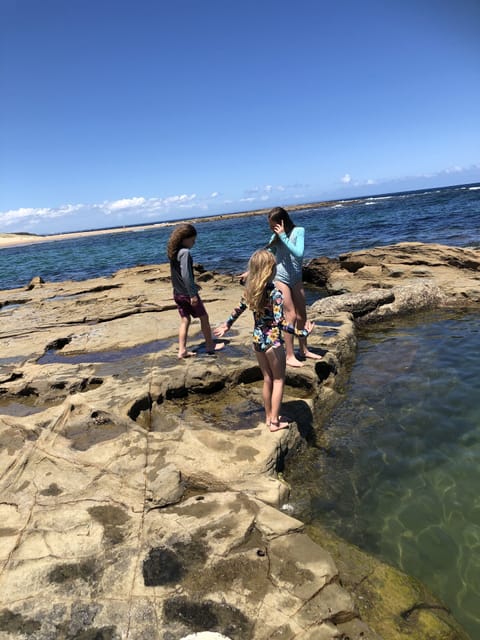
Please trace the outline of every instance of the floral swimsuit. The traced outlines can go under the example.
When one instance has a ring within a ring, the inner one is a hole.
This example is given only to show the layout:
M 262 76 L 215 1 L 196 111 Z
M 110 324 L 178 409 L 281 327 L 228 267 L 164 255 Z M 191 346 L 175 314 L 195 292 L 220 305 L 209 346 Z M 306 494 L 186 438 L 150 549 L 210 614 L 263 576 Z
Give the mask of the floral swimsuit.
M 283 296 L 280 290 L 278 290 L 272 282 L 267 285 L 268 299 L 268 303 L 262 314 L 254 312 L 254 319 L 253 342 L 254 350 L 260 352 L 265 352 L 271 347 L 275 348 L 283 345 L 282 330 L 283 330 L 301 337 L 305 337 L 309 334 L 305 329 L 299 330 L 295 329 L 292 325 L 285 325 L 283 311 Z M 230 328 L 235 321 L 247 308 L 246 302 L 242 299 L 238 307 L 235 308 L 225 323 Z

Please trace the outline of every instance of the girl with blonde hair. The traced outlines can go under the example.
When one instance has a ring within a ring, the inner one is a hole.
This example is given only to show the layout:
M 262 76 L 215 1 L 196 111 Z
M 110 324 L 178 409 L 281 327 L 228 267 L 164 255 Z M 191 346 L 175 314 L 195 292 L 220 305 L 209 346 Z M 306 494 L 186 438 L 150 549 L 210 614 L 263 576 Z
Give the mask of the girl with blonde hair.
M 215 335 L 221 337 L 227 332 L 239 316 L 248 308 L 253 312 L 254 321 L 253 338 L 253 346 L 263 377 L 263 385 L 262 394 L 265 411 L 265 421 L 271 432 L 288 428 L 290 420 L 285 416 L 280 416 L 280 411 L 285 383 L 286 359 L 283 343 L 282 331 L 306 338 L 311 332 L 314 325 L 307 321 L 303 329 L 297 330 L 293 325 L 285 324 L 283 309 L 283 296 L 281 291 L 275 287 L 273 280 L 276 270 L 276 261 L 274 255 L 265 248 L 254 252 L 249 261 L 244 298 L 225 322 L 214 330 Z

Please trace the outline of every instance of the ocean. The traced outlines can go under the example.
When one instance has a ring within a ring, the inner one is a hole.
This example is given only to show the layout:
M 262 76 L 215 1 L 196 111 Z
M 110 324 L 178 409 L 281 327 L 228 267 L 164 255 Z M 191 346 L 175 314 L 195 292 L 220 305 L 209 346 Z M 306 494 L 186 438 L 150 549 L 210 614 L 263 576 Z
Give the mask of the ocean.
M 480 246 L 480 184 L 473 184 L 411 192 L 403 192 L 335 202 L 330 205 L 309 208 L 292 212 L 292 218 L 296 224 L 306 228 L 305 259 L 326 255 L 333 258 L 345 252 L 404 241 L 434 242 L 459 246 Z M 0 249 L 0 290 L 26 286 L 33 276 L 40 276 L 46 281 L 77 280 L 110 275 L 119 269 L 140 264 L 153 264 L 167 261 L 164 247 L 173 228 L 166 226 L 62 240 Z M 270 232 L 265 216 L 243 216 L 197 223 L 198 238 L 193 252 L 194 260 L 206 268 L 224 272 L 243 272 L 251 252 L 267 244 Z
M 364 330 L 360 336 L 358 354 L 344 398 L 323 428 L 324 446 L 293 457 L 285 473 L 291 484 L 293 513 L 308 523 L 321 523 L 371 553 L 421 579 L 449 607 L 474 640 L 480 637 L 480 500 L 480 384 L 479 380 L 480 318 L 478 312 L 438 311 Z M 480 248 L 480 184 L 362 197 L 291 212 L 293 221 L 306 229 L 306 259 L 325 255 L 333 258 L 345 252 L 410 240 Z M 172 227 L 151 228 L 0 249 L 0 290 L 24 286 L 37 274 L 47 281 L 75 280 L 110 275 L 122 267 L 166 262 L 165 247 Z M 241 216 L 197 223 L 198 238 L 193 251 L 194 260 L 208 269 L 231 273 L 244 271 L 250 253 L 266 244 L 270 234 L 265 216 Z

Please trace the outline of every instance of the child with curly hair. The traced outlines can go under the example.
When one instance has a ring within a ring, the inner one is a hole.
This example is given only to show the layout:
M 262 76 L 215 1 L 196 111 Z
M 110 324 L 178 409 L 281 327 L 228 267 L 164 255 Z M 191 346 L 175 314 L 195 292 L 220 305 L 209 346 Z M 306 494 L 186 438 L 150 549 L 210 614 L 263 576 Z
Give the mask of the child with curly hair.
M 195 356 L 196 352 L 187 350 L 187 340 L 188 332 L 191 322 L 191 317 L 199 318 L 202 332 L 205 339 L 207 353 L 212 356 L 215 351 L 224 347 L 223 343 L 215 343 L 213 339 L 208 315 L 204 305 L 198 293 L 199 288 L 195 282 L 193 271 L 193 261 L 191 255 L 191 250 L 196 240 L 197 232 L 194 226 L 186 222 L 176 227 L 170 236 L 167 246 L 167 253 L 170 264 L 171 277 L 173 288 L 173 296 L 181 319 L 179 328 L 178 349 L 178 359 Z

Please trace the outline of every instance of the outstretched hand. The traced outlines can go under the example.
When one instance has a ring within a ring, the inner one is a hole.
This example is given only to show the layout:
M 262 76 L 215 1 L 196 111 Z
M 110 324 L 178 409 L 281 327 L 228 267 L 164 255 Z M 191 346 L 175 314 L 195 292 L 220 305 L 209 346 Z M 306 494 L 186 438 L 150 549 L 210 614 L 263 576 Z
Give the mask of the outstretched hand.
M 213 334 L 217 337 L 223 337 L 226 332 L 227 332 L 229 328 L 226 322 L 225 322 L 213 329 Z
M 308 320 L 305 323 L 304 328 L 308 333 L 309 335 L 312 332 L 315 326 L 315 325 L 312 321 Z
M 243 273 L 238 276 L 237 275 L 240 284 L 243 285 L 244 285 L 248 276 L 249 272 L 248 270 L 246 271 L 243 272 Z

